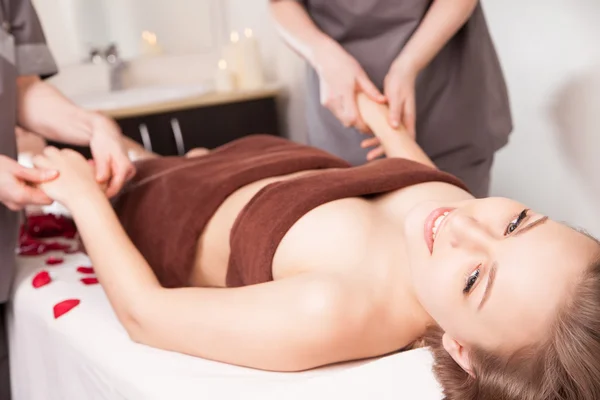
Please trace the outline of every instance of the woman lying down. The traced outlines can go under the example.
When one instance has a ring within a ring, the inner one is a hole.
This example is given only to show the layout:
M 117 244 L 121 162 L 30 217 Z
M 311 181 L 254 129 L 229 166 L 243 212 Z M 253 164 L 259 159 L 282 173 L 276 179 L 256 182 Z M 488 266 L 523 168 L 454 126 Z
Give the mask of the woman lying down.
M 151 346 L 242 366 L 275 371 L 298 371 L 338 362 L 383 355 L 424 342 L 433 348 L 436 372 L 448 399 L 600 399 L 600 243 L 515 201 L 503 198 L 474 199 L 459 180 L 438 170 L 406 133 L 388 127 L 386 107 L 359 97 L 361 114 L 376 135 L 365 144 L 381 144 L 389 157 L 357 168 L 320 150 L 268 136 L 247 137 L 193 158 L 151 158 L 139 161 L 137 176 L 111 205 L 96 184 L 91 168 L 78 153 L 48 148 L 33 160 L 37 166 L 61 171 L 58 180 L 42 185 L 44 192 L 70 209 L 97 273 L 116 314 L 134 341 Z

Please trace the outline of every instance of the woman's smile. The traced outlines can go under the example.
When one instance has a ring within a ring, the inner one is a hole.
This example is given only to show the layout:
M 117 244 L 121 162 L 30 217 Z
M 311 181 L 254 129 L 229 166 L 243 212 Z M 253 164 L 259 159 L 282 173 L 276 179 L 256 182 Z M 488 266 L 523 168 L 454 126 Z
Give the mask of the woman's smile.
M 455 208 L 443 207 L 435 210 L 431 212 L 425 221 L 424 228 L 425 241 L 430 252 L 433 253 L 433 249 L 435 240 L 439 235 L 439 232 L 441 232 L 442 225 L 445 219 Z

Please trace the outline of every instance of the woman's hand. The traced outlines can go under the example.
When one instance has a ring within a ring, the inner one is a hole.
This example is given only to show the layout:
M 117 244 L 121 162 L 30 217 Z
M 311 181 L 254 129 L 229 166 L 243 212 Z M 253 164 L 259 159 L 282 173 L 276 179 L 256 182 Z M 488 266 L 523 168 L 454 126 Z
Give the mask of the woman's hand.
M 405 158 L 414 160 L 427 165 L 434 165 L 423 152 L 417 144 L 413 137 L 401 124 L 397 129 L 390 126 L 388 119 L 390 111 L 387 105 L 376 103 L 363 94 L 357 94 L 357 103 L 362 117 L 371 130 L 372 136 L 364 140 L 361 145 L 364 148 L 372 148 L 366 157 L 369 161 L 382 156 Z
M 53 147 L 46 147 L 42 154 L 37 155 L 32 159 L 35 167 L 42 169 L 59 171 L 59 177 L 52 181 L 39 184 L 39 188 L 52 199 L 64 204 L 67 208 L 71 208 L 72 202 L 80 198 L 84 195 L 96 193 L 102 194 L 103 189 L 98 184 L 95 178 L 95 172 L 94 168 L 81 154 L 69 149 L 59 150 Z
M 341 122 L 346 127 L 352 126 L 363 132 L 369 132 L 369 129 L 361 117 L 356 104 L 356 93 L 363 92 L 375 102 L 383 103 L 385 98 L 369 78 L 359 63 L 336 42 L 328 40 L 315 51 L 314 66 L 319 76 L 320 82 L 320 98 L 321 104 L 330 110 Z
M 383 156 L 386 155 L 385 149 L 381 143 L 381 140 L 376 136 L 372 136 L 364 140 L 360 143 L 362 148 L 370 148 L 369 152 L 368 152 L 366 157 L 367 161 L 371 161 Z
M 384 92 L 389 105 L 389 124 L 394 128 L 405 127 L 410 135 L 415 138 L 416 134 L 415 130 L 416 120 L 415 87 L 418 71 L 409 64 L 398 59 L 392 65 L 384 81 Z

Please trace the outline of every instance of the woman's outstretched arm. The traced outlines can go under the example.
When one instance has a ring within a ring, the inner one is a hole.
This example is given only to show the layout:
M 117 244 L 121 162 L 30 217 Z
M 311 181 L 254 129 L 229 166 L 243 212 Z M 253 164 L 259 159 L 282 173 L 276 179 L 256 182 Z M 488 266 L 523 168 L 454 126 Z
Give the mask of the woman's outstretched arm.
M 377 341 L 364 335 L 367 304 L 363 304 L 356 294 L 357 288 L 333 275 L 304 274 L 274 282 L 232 289 L 194 288 L 168 289 L 161 287 L 149 265 L 132 243 L 121 226 L 108 201 L 93 179 L 93 172 L 83 157 L 72 151 L 47 148 L 43 154 L 35 157 L 34 162 L 37 166 L 57 169 L 60 174 L 59 178 L 41 187 L 49 196 L 65 205 L 71 212 L 100 281 L 115 312 L 132 339 L 143 344 L 223 362 L 267 370 L 297 371 L 331 363 L 381 354 L 391 349 L 382 349 Z
M 358 107 L 363 119 L 372 131 L 382 147 L 385 154 L 389 157 L 396 157 L 410 159 L 435 168 L 435 165 L 403 126 L 394 129 L 389 123 L 389 107 L 384 104 L 380 104 L 373 101 L 367 96 L 363 94 L 357 94 Z

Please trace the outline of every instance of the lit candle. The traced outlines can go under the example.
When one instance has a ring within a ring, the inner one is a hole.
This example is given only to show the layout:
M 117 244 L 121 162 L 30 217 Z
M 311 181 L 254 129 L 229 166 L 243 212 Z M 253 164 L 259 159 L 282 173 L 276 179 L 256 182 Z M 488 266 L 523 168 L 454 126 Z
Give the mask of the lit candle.
M 241 89 L 251 90 L 260 88 L 265 85 L 265 81 L 259 46 L 252 30 L 247 27 L 244 32 L 244 37 L 241 43 L 242 65 L 243 65 L 239 75 L 240 80 L 239 85 Z
M 240 34 L 236 31 L 232 31 L 230 35 L 230 40 L 228 44 L 223 48 L 222 58 L 226 61 L 228 69 L 234 74 L 237 75 L 241 73 L 242 65 L 242 57 L 240 39 Z
M 226 60 L 222 59 L 218 63 L 218 67 L 216 75 L 215 84 L 215 88 L 217 92 L 230 92 L 235 90 L 235 78 L 231 71 L 228 68 L 228 64 Z
M 162 48 L 158 42 L 157 36 L 155 33 L 148 31 L 142 31 L 142 55 L 147 56 L 154 56 L 161 55 L 163 52 Z

